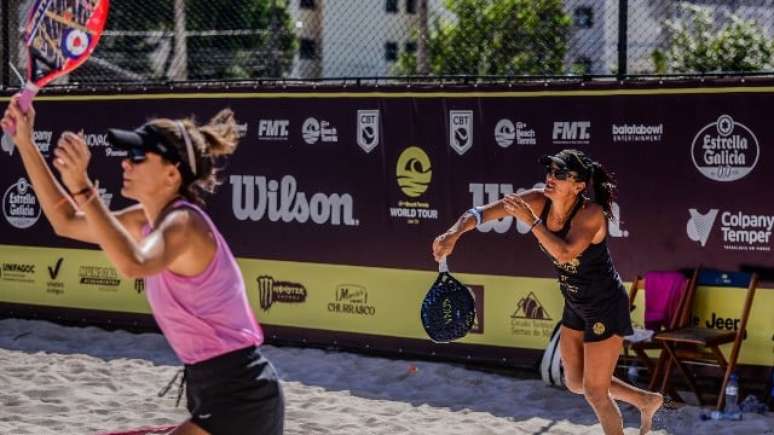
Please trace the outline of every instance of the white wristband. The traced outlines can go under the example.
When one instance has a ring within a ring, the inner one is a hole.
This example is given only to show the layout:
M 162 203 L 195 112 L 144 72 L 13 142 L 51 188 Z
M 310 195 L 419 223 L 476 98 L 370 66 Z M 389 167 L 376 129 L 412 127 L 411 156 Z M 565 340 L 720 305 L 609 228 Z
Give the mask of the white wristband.
M 471 214 L 475 217 L 476 221 L 476 226 L 482 225 L 481 224 L 483 220 L 483 212 L 481 208 L 479 207 L 474 207 L 466 211 Z

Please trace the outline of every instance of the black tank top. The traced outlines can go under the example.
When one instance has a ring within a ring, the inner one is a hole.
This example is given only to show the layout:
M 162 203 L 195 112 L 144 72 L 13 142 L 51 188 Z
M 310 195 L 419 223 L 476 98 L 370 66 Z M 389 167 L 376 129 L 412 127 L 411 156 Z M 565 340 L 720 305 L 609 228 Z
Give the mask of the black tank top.
M 560 289 L 565 298 L 575 303 L 591 303 L 613 297 L 620 296 L 620 291 L 625 291 L 623 284 L 614 266 L 606 243 L 607 236 L 603 241 L 597 244 L 591 244 L 577 257 L 566 263 L 560 263 L 539 243 L 541 250 L 550 257 L 559 276 Z M 580 197 L 571 212 L 560 231 L 548 231 L 565 241 L 570 228 L 572 220 L 585 203 L 586 198 Z M 547 197 L 540 217 L 546 224 L 552 201 Z

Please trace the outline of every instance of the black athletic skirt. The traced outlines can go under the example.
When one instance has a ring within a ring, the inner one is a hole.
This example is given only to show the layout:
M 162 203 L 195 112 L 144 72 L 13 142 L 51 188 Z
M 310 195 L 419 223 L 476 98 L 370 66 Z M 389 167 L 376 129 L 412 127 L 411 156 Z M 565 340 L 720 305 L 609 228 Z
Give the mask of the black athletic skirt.
M 185 366 L 187 407 L 192 416 L 191 421 L 213 435 L 279 435 L 283 433 L 284 413 L 284 400 L 280 384 L 274 369 L 270 362 L 261 355 L 256 346 L 246 348 L 230 352 L 208 360 Z

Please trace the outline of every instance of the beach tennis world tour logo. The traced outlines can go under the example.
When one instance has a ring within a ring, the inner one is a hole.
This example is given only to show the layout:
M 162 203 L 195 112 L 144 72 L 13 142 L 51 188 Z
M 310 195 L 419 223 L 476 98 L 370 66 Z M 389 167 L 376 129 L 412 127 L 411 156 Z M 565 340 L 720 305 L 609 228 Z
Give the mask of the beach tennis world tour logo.
M 296 304 L 305 303 L 307 296 L 307 290 L 304 285 L 297 283 L 286 281 L 277 281 L 272 276 L 266 275 L 262 275 L 257 278 L 259 300 L 259 304 L 262 310 L 267 311 L 276 303 L 289 304 Z
M 406 219 L 408 224 L 417 224 L 424 220 L 438 220 L 438 210 L 431 208 L 430 203 L 420 199 L 426 192 L 431 184 L 432 176 L 432 168 L 430 158 L 423 149 L 415 146 L 410 146 L 403 150 L 397 160 L 396 167 L 396 178 L 399 189 L 406 198 L 398 201 L 397 206 L 389 207 L 390 217 Z
M 529 292 L 527 296 L 522 297 L 517 300 L 516 307 L 511 316 L 511 333 L 515 335 L 550 338 L 553 328 L 552 318 L 536 296 L 534 292 Z
M 689 209 L 689 217 L 686 227 L 686 231 L 689 239 L 705 247 L 713 237 L 713 234 L 719 233 L 722 246 L 725 250 L 740 251 L 752 251 L 771 252 L 771 235 L 774 228 L 774 216 L 759 214 L 751 214 L 740 211 L 721 211 L 717 209 L 711 209 L 703 213 L 696 209 Z M 713 231 L 717 220 L 719 231 Z
M 288 223 L 292 222 L 322 224 L 353 226 L 359 225 L 359 221 L 353 215 L 353 197 L 348 193 L 338 194 L 315 193 L 310 195 L 298 190 L 298 184 L 296 178 L 291 175 L 286 175 L 279 181 L 262 176 L 242 175 L 231 175 L 229 179 L 232 189 L 232 209 L 235 216 L 238 220 L 246 220 L 259 221 L 266 218 L 271 222 L 279 222 Z
M 743 124 L 735 120 L 730 116 L 724 113 L 715 121 L 703 127 L 695 136 L 692 143 L 692 159 L 697 170 L 709 179 L 722 182 L 729 182 L 741 179 L 753 171 L 759 159 L 760 149 L 757 137 L 752 130 Z
M 20 229 L 25 229 L 34 225 L 40 217 L 41 213 L 41 208 L 29 182 L 24 178 L 20 178 L 17 182 L 11 185 L 5 192 L 3 198 L 3 214 L 7 222 L 14 227 Z

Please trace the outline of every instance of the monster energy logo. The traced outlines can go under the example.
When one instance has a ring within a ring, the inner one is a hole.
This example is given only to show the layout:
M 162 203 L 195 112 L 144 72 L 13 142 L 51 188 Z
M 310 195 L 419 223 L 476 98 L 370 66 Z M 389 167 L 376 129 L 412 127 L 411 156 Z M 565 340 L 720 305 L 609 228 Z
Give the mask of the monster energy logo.
M 283 281 L 276 281 L 270 276 L 262 275 L 257 278 L 260 306 L 266 312 L 275 302 L 280 303 L 301 303 L 305 302 L 307 295 L 307 289 L 301 284 Z

